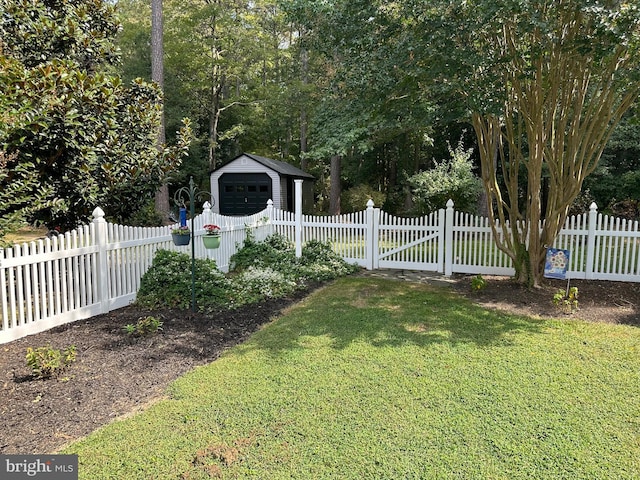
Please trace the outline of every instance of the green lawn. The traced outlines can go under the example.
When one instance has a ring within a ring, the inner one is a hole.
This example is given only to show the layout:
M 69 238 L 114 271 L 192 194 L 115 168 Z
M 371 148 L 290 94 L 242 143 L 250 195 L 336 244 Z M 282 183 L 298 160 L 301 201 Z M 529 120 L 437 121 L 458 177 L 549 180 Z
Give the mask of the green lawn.
M 80 455 L 80 479 L 174 479 L 238 478 L 281 479 L 640 479 L 640 329 L 575 321 L 543 321 L 485 311 L 447 291 L 428 286 L 366 278 L 344 278 L 318 292 L 212 364 L 196 369 L 174 383 L 167 398 L 143 413 L 112 424 L 64 450 Z

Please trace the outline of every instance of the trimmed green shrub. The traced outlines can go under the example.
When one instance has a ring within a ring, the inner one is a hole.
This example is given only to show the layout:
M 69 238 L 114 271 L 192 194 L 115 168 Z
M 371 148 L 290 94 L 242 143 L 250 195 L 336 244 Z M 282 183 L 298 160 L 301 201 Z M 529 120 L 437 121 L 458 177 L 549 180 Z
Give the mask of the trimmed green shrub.
M 191 257 L 186 254 L 164 250 L 159 250 L 154 259 L 152 265 L 142 278 L 137 297 L 137 303 L 142 306 L 151 308 L 166 307 L 175 307 L 187 309 L 191 307 Z M 231 281 L 218 269 L 214 260 L 204 259 L 195 259 L 196 304 L 201 308 L 213 306 L 227 306 L 232 302 L 229 294 L 232 290 Z
M 232 278 L 238 302 L 247 303 L 256 303 L 265 299 L 276 298 L 281 298 L 295 291 L 300 285 L 293 280 L 287 278 L 284 274 L 269 267 L 258 267 L 250 266 Z
M 350 265 L 333 252 L 329 244 L 313 240 L 303 246 L 301 258 L 296 258 L 293 244 L 283 235 L 273 235 L 258 243 L 249 231 L 245 244 L 231 259 L 231 272 L 228 277 L 218 270 L 214 260 L 196 260 L 196 304 L 198 309 L 205 312 L 220 307 L 231 308 L 272 298 L 284 297 L 299 289 L 303 289 L 312 281 L 325 281 L 359 271 L 359 266 Z M 191 257 L 181 253 L 159 250 L 151 267 L 143 276 L 136 302 L 141 306 L 150 308 L 173 307 L 186 309 L 191 307 Z M 130 329 L 135 330 L 133 324 Z
M 301 258 L 296 258 L 293 244 L 284 236 L 276 234 L 269 237 L 263 242 L 247 241 L 244 247 L 231 258 L 232 270 L 238 273 L 251 267 L 260 268 L 270 268 L 283 274 L 285 278 L 291 279 L 303 287 L 307 281 L 323 281 L 354 273 L 359 270 L 358 266 L 349 264 L 334 252 L 329 243 L 312 240 L 303 245 Z
M 250 267 L 273 267 L 278 270 L 287 269 L 295 263 L 295 249 L 293 244 L 284 236 L 277 234 L 270 235 L 262 242 L 257 242 L 252 232 L 247 229 L 247 235 L 243 247 L 230 258 L 230 270 L 237 272 L 244 270 Z
M 355 273 L 360 269 L 356 264 L 350 264 L 345 261 L 333 251 L 329 243 L 316 240 L 311 240 L 304 245 L 302 249 L 302 255 L 299 260 L 298 272 L 299 276 L 306 279 L 318 281 L 329 280 Z

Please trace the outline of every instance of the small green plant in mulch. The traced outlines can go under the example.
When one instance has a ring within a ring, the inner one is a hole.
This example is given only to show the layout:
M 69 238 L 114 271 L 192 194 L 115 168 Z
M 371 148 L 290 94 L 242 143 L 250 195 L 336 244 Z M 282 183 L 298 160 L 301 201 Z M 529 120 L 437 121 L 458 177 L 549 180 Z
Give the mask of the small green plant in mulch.
M 36 348 L 28 347 L 26 357 L 27 366 L 31 369 L 33 375 L 37 378 L 48 378 L 56 376 L 68 367 L 72 363 L 76 360 L 76 347 L 73 345 L 62 350 L 53 348 L 49 346 Z
M 471 284 L 471 290 L 475 292 L 477 292 L 483 290 L 487 287 L 487 283 L 485 279 L 479 274 L 472 279 Z
M 571 287 L 567 293 L 564 289 L 560 289 L 553 295 L 553 302 L 555 306 L 567 313 L 573 313 L 578 310 L 578 287 Z
M 147 316 L 145 317 L 140 317 L 136 323 L 137 324 L 127 324 L 124 328 L 125 332 L 130 336 L 143 336 L 148 334 L 155 333 L 162 329 L 163 322 L 156 317 L 152 316 Z

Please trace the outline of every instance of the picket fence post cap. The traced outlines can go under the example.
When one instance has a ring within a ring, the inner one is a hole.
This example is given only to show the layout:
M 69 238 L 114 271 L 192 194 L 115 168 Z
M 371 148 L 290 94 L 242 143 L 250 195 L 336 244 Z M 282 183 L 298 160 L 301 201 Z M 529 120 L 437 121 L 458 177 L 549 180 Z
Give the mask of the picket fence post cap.
M 452 199 L 449 199 L 446 204 L 446 207 L 451 208 L 454 206 L 454 203 Z
M 92 215 L 93 216 L 95 220 L 96 219 L 100 218 L 104 218 L 105 214 L 105 212 L 99 207 L 97 207 L 93 210 Z
M 374 203 L 372 199 L 371 200 L 370 198 L 366 204 L 367 207 L 370 208 L 374 207 Z

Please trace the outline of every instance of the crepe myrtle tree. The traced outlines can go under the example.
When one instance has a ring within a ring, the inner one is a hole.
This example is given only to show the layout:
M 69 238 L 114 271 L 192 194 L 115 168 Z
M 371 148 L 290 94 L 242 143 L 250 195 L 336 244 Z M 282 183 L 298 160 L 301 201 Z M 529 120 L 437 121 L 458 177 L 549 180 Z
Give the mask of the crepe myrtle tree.
M 445 1 L 424 8 L 421 15 L 413 16 L 414 24 L 427 32 L 422 38 L 428 60 L 423 56 L 419 61 L 429 73 L 431 94 L 445 94 L 470 117 L 478 139 L 483 185 L 488 197 L 489 211 L 497 244 L 512 260 L 518 281 L 533 286 L 539 285 L 543 277 L 546 247 L 552 245 L 586 177 L 594 171 L 612 131 L 640 94 L 640 7 L 637 2 L 581 0 Z M 548 177 L 548 195 L 545 202 L 542 197 L 543 177 Z

